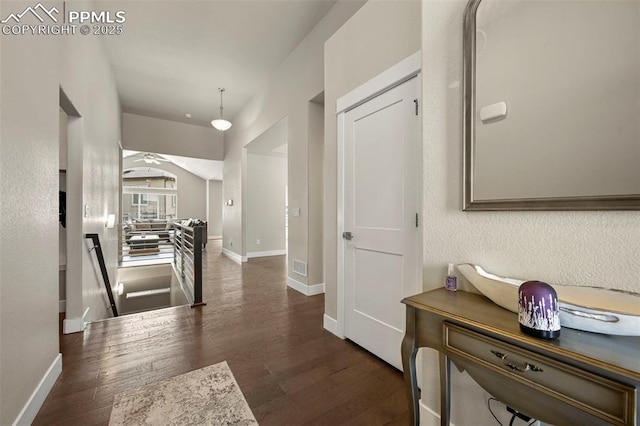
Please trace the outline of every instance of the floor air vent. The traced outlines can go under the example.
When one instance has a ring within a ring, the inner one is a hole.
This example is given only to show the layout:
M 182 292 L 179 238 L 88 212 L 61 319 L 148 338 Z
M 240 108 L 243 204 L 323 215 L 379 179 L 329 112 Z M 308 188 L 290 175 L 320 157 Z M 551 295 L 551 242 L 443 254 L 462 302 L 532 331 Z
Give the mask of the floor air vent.
M 293 262 L 293 271 L 298 274 L 305 277 L 307 276 L 307 264 L 306 262 L 294 259 Z

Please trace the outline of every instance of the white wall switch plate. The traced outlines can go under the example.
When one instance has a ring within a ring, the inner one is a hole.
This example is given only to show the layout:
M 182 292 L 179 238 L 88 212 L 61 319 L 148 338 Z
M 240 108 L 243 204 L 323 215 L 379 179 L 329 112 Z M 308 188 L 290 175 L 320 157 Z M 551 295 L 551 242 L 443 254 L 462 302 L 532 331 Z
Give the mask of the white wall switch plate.
M 506 102 L 499 102 L 489 105 L 485 106 L 480 109 L 480 118 L 483 123 L 488 121 L 495 120 L 506 117 L 507 113 L 507 106 Z

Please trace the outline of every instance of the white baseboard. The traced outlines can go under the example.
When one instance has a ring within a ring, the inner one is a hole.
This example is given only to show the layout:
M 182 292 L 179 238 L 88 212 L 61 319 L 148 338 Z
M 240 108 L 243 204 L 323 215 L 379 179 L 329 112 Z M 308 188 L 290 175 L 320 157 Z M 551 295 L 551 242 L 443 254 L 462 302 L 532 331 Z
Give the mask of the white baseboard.
M 324 283 L 319 283 L 321 284 L 314 284 L 309 286 L 309 294 L 306 295 L 308 296 L 314 296 L 317 294 L 324 294 Z
M 286 250 L 271 250 L 271 251 L 249 252 L 247 253 L 247 257 L 248 259 L 252 258 L 265 257 L 274 256 L 285 255 L 287 254 Z
M 241 263 L 246 262 L 247 262 L 247 258 L 246 256 L 242 256 L 228 249 L 224 248 L 222 248 L 222 253 L 229 258 L 234 261 L 241 264 Z
M 342 339 L 346 338 L 345 337 L 340 335 L 338 331 L 338 324 L 337 320 L 336 320 L 325 314 L 324 313 L 323 320 L 323 325 L 324 329 L 325 329 L 338 337 Z
M 324 293 L 325 291 L 325 285 L 324 283 L 312 285 L 308 285 L 295 280 L 288 276 L 287 281 L 288 286 L 301 293 L 307 296 L 311 296 Z
M 308 286 L 308 296 L 311 296 L 325 293 L 325 284 L 323 283 L 318 283 L 320 284 L 316 284 Z
M 223 238 L 223 236 L 221 235 L 214 235 L 212 236 L 208 236 L 207 240 L 219 240 Z
M 59 300 L 59 313 L 63 313 L 66 312 L 66 300 Z
M 36 416 L 43 404 L 45 400 L 62 371 L 62 354 L 59 353 L 50 366 L 31 395 L 29 399 L 13 423 L 13 426 L 31 425 Z
M 424 404 L 422 400 L 419 400 L 420 420 L 420 426 L 440 426 L 440 415 L 432 410 Z M 452 423 L 450 423 L 451 426 L 456 426 Z
M 90 309 L 91 308 L 87 307 L 82 317 L 71 318 L 63 320 L 63 334 L 69 334 L 84 331 L 88 322 L 90 322 Z

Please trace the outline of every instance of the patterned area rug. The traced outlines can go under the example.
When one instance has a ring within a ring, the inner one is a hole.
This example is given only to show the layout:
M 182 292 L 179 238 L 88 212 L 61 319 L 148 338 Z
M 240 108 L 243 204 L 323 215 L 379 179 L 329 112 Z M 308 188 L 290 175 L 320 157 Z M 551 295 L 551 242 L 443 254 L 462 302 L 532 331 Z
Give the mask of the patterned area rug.
M 258 425 L 226 361 L 139 388 L 126 391 L 115 395 L 109 426 L 132 425 Z

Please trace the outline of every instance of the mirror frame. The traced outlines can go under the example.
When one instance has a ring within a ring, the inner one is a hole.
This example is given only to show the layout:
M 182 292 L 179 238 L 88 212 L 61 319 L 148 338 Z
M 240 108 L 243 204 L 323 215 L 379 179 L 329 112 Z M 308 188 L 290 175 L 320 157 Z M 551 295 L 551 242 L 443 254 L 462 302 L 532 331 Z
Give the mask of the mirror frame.
M 558 197 L 542 198 L 525 198 L 490 200 L 478 200 L 474 198 L 473 184 L 474 166 L 473 162 L 475 146 L 475 73 L 476 65 L 475 61 L 476 39 L 476 12 L 482 0 L 469 0 L 465 9 L 463 27 L 463 186 L 463 211 L 501 211 L 546 210 L 640 210 L 640 194 L 632 195 Z

